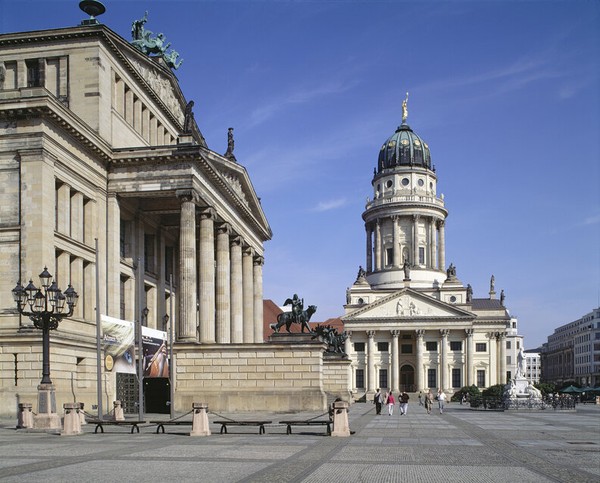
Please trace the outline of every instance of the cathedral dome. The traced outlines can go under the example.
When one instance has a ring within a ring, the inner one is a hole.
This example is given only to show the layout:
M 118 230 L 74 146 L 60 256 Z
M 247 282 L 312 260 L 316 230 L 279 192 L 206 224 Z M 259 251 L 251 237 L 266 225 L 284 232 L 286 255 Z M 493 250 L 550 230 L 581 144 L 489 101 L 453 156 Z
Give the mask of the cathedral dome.
M 429 147 L 404 121 L 397 129 L 393 135 L 389 137 L 380 150 L 378 164 L 378 174 L 385 170 L 401 166 L 420 167 L 432 169 Z

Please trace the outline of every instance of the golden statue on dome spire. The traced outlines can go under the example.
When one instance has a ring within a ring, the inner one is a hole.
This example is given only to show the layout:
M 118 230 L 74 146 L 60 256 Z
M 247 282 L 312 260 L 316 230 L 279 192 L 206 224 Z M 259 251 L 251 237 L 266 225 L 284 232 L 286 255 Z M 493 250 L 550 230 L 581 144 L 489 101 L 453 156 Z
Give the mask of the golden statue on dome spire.
M 409 93 L 407 91 L 406 94 L 406 98 L 403 100 L 402 105 L 402 123 L 405 124 L 408 116 L 408 109 L 407 105 Z

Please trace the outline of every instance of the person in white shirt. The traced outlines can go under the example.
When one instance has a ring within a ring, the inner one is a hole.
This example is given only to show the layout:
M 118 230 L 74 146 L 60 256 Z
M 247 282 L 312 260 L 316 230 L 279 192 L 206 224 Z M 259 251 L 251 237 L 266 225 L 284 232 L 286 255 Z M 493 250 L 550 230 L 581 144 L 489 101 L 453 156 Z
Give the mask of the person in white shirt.
M 446 396 L 441 387 L 438 391 L 436 399 L 438 400 L 439 411 L 441 415 L 442 413 L 443 415 L 444 405 L 446 400 Z

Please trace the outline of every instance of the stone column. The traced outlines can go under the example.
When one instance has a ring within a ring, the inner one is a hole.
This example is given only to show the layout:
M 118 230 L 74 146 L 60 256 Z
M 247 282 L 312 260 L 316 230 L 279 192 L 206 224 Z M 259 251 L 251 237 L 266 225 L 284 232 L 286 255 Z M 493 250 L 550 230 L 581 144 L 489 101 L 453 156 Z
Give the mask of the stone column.
M 365 227 L 366 231 L 366 269 L 367 273 L 371 273 L 373 270 L 373 254 L 372 237 L 373 233 L 370 225 L 366 223 Z
M 466 376 L 466 385 L 470 386 L 474 384 L 474 342 L 473 333 L 474 335 L 474 329 L 465 329 L 466 337 L 466 366 L 465 370 Z
M 506 332 L 500 332 L 498 336 L 497 342 L 499 349 L 499 360 L 498 369 L 499 367 L 498 382 L 500 384 L 507 384 L 506 377 L 507 362 L 506 351 Z
M 349 394 L 355 386 L 355 383 L 353 378 L 354 370 L 352 364 L 347 365 L 347 379 L 348 383 L 347 388 Z M 344 350 L 346 354 L 350 357 L 352 350 L 352 340 L 351 342 L 352 335 L 352 331 L 346 331 L 347 337 L 344 343 Z
M 70 186 L 64 183 L 57 188 L 56 213 L 57 218 L 56 227 L 57 231 L 67 236 L 70 236 L 70 216 L 71 212 L 70 205 Z
M 439 234 L 438 258 L 438 270 L 446 270 L 445 255 L 445 220 L 439 220 L 438 224 Z
M 181 201 L 180 224 L 180 243 L 179 250 L 180 254 L 179 287 L 179 320 L 178 341 L 197 341 L 196 316 L 197 290 L 196 267 L 196 239 L 195 202 L 197 198 L 194 192 L 190 190 L 181 190 L 176 193 Z
M 374 393 L 376 388 L 375 373 L 375 364 L 374 360 L 375 348 L 375 343 L 374 339 L 375 331 L 367 331 L 368 342 L 367 353 L 367 391 L 369 394 Z
M 242 238 L 236 235 L 231 241 L 230 248 L 231 246 L 231 343 L 243 343 L 243 303 L 242 280 Z
M 399 374 L 399 340 L 400 330 L 390 330 L 392 336 L 391 359 L 391 388 L 393 392 L 397 394 L 399 390 L 400 381 Z
M 200 214 L 200 232 L 199 236 L 200 242 L 199 290 L 200 343 L 215 343 L 215 252 L 214 225 L 215 213 L 212 208 L 206 208 Z
M 393 263 L 394 267 L 399 267 L 403 265 L 403 260 L 401 260 L 400 245 L 399 241 L 400 237 L 399 228 L 399 216 L 395 215 L 396 216 L 392 216 L 393 228 Z
M 418 266 L 419 264 L 419 243 L 418 228 L 418 224 L 420 219 L 419 215 L 413 215 L 413 265 Z
M 426 260 L 428 268 L 435 269 L 435 260 L 434 256 L 435 250 L 435 219 L 431 216 L 428 223 L 428 247 L 427 260 Z
M 421 329 L 415 331 L 416 357 L 416 366 L 415 371 L 416 391 L 423 390 L 425 387 L 423 373 L 423 342 L 425 330 Z
M 253 275 L 253 262 L 254 250 L 250 247 L 245 247 L 242 252 L 242 281 L 243 303 L 243 343 L 254 343 L 254 298 Z
M 496 349 L 497 347 L 497 332 L 490 332 L 488 334 L 489 344 L 488 342 L 489 358 L 488 383 L 488 387 L 497 384 L 497 359 L 496 361 L 497 353 Z
M 440 329 L 440 333 L 441 337 L 440 342 L 440 387 L 445 391 L 447 387 L 448 383 L 447 364 L 448 364 L 447 357 L 447 350 L 449 330 L 447 329 Z
M 218 227 L 217 232 L 216 259 L 217 263 L 216 278 L 216 343 L 231 343 L 231 319 L 230 302 L 231 296 L 230 292 L 231 288 L 231 282 L 230 275 L 231 271 L 230 256 L 229 237 L 231 230 L 229 224 L 223 223 Z
M 254 310 L 254 343 L 264 343 L 263 310 L 263 270 L 264 258 L 261 256 L 256 256 L 253 260 L 253 274 L 254 296 L 253 306 Z
M 375 247 L 375 271 L 380 271 L 382 266 L 381 263 L 381 230 L 380 221 L 377 219 L 375 229 L 375 241 L 374 239 Z

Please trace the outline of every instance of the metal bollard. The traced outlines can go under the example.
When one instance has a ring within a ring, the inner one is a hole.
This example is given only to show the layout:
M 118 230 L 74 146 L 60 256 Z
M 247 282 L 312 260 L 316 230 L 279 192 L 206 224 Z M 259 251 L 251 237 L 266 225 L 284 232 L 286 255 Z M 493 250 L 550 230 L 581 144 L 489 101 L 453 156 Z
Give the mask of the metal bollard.
M 209 436 L 211 433 L 209 427 L 209 423 L 207 413 L 208 405 L 205 403 L 198 403 L 194 402 L 192 405 L 193 410 L 192 431 L 190 432 L 190 436 Z

